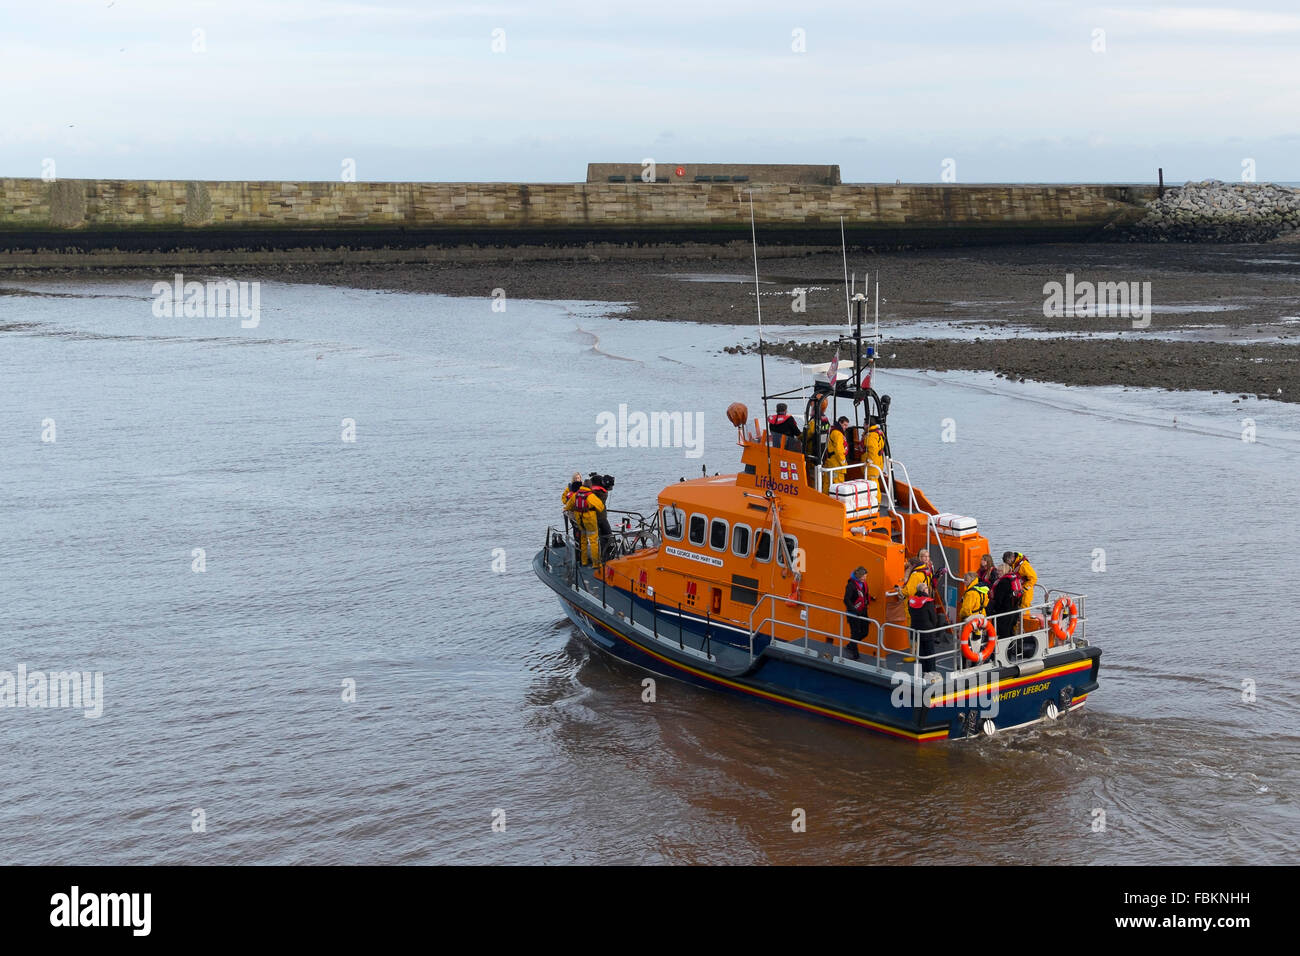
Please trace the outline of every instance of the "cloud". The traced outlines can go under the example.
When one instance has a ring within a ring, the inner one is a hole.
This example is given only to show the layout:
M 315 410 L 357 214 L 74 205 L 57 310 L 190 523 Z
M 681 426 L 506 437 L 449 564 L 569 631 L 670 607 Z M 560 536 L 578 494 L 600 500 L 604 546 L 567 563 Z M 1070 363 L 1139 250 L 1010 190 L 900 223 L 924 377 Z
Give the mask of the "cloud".
M 1224 8 L 1160 7 L 1148 10 L 1125 8 L 1103 8 L 1097 11 L 1098 22 L 1108 24 L 1117 23 L 1125 26 L 1167 33 L 1206 33 L 1218 36 L 1225 33 L 1246 35 L 1271 36 L 1280 33 L 1300 32 L 1300 15 L 1292 13 Z

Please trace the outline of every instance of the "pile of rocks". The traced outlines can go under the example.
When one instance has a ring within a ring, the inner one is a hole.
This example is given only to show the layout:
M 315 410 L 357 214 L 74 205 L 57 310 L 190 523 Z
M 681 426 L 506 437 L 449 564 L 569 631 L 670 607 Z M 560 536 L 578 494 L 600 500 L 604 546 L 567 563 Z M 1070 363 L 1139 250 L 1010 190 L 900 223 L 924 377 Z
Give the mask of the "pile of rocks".
M 1139 241 L 1225 242 L 1258 242 L 1269 241 L 1300 228 L 1300 190 L 1266 183 L 1227 183 L 1216 180 L 1205 180 L 1167 189 L 1162 197 L 1148 204 L 1146 216 L 1132 227 L 1130 238 Z

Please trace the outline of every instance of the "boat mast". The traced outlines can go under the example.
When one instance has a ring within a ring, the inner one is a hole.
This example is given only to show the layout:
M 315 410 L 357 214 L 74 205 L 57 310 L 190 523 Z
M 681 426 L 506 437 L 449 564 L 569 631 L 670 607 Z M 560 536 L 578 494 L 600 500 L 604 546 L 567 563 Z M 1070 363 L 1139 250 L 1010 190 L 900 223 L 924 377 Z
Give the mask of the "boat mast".
M 765 370 L 765 355 L 761 319 L 761 304 L 758 267 L 753 191 L 748 190 L 751 218 L 751 232 L 755 285 L 755 296 L 762 389 L 763 411 L 763 424 L 768 434 L 768 446 L 766 452 L 768 467 L 768 481 L 765 491 L 765 498 L 774 499 L 771 457 L 770 419 L 768 411 L 768 393 Z
M 842 215 L 840 218 L 844 277 L 844 284 L 846 300 L 846 318 L 850 325 L 852 324 L 852 313 L 850 305 L 850 286 L 847 265 L 847 255 L 845 238 L 844 221 Z

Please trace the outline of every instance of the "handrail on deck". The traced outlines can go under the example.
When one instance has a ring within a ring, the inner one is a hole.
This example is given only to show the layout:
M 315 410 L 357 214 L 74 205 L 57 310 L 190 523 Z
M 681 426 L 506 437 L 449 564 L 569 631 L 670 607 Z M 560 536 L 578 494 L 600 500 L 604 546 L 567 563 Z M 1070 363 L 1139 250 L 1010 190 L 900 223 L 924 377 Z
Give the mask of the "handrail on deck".
M 995 666 L 993 658 L 978 664 L 964 665 L 960 648 L 960 634 L 965 622 L 961 621 L 922 631 L 900 624 L 864 615 L 853 615 L 867 624 L 869 634 L 874 623 L 875 641 L 863 641 L 843 636 L 850 611 L 802 601 L 791 601 L 774 594 L 765 594 L 754 607 L 749 617 L 751 661 L 755 655 L 755 641 L 766 625 L 771 625 L 770 639 L 798 643 L 800 638 L 783 639 L 778 632 L 781 627 L 803 632 L 802 645 L 807 651 L 812 634 L 837 645 L 836 660 L 843 662 L 845 647 L 854 645 L 879 660 L 883 657 L 887 661 L 894 655 L 914 659 L 916 677 L 927 671 L 936 671 L 940 660 L 950 657 L 954 671 Z M 1057 589 L 1048 593 L 1048 601 L 991 615 L 984 615 L 986 620 L 993 623 L 995 635 L 997 620 L 1017 615 L 1022 623 L 1026 614 L 1042 615 L 1043 627 L 1030 631 L 1021 631 L 1008 640 L 1042 636 L 1048 639 L 1048 649 L 1056 638 L 1050 634 L 1049 611 L 1051 593 L 1074 599 L 1079 609 L 1078 626 L 1075 635 L 1057 645 L 1074 647 L 1086 644 L 1082 629 L 1086 620 L 1083 607 L 1085 596 Z M 931 635 L 937 638 L 952 637 L 952 648 L 940 650 L 924 657 L 918 653 L 921 635 Z M 811 626 L 807 613 L 813 610 L 836 616 L 838 625 L 838 634 Z M 908 634 L 907 649 L 888 647 L 883 642 L 884 635 L 902 630 Z M 788 606 L 800 609 L 798 622 L 777 617 L 777 599 Z M 767 602 L 771 602 L 771 610 L 755 623 L 755 617 Z
M 890 664 L 896 656 L 914 664 L 913 673 L 918 679 L 927 671 L 936 672 L 941 661 L 949 658 L 953 672 L 995 667 L 995 657 L 977 664 L 966 663 L 961 655 L 960 636 L 964 620 L 919 632 L 908 625 L 881 620 L 867 615 L 853 615 L 866 622 L 869 635 L 874 627 L 875 640 L 858 640 L 844 635 L 850 611 L 769 593 L 762 595 L 751 610 L 748 620 L 748 641 L 750 662 L 757 656 L 756 640 L 763 636 L 789 644 L 799 644 L 800 637 L 785 638 L 780 635 L 781 628 L 802 632 L 802 646 L 808 651 L 813 638 L 836 645 L 836 662 L 846 663 L 845 649 L 852 644 L 859 648 L 860 661 L 865 654 Z M 1017 614 L 1022 624 L 1026 615 L 1041 616 L 1044 625 L 1031 631 L 1022 631 L 1007 639 L 1042 638 L 1048 641 L 1044 649 L 1086 646 L 1085 595 L 1037 586 L 1045 595 L 1045 600 L 996 614 L 983 615 L 996 629 L 996 621 Z M 552 571 L 552 551 L 563 552 L 567 587 L 599 599 L 603 610 L 612 610 L 605 595 L 606 583 L 620 574 L 602 563 L 599 596 L 583 586 L 573 550 L 576 540 L 569 532 L 548 526 L 542 557 L 544 569 Z M 1058 643 L 1050 630 L 1050 611 L 1055 597 L 1073 600 L 1078 608 L 1076 633 Z M 952 637 L 952 647 L 921 656 L 919 650 L 921 635 L 944 639 Z M 651 604 L 651 633 L 660 639 L 660 604 L 652 586 L 646 585 L 647 596 Z M 627 580 L 628 621 L 636 627 L 636 590 L 639 585 L 630 575 L 621 574 Z M 812 626 L 808 614 L 814 611 L 835 616 L 837 627 L 836 633 Z M 697 649 L 712 660 L 712 619 L 709 609 L 705 609 L 705 632 Z M 906 648 L 889 647 L 883 642 L 886 634 L 900 631 L 907 633 Z M 676 607 L 679 646 L 685 648 L 682 619 L 689 615 L 679 601 Z M 797 621 L 780 616 L 778 602 L 798 611 Z M 765 616 L 755 620 L 765 605 L 769 605 Z M 770 635 L 762 629 L 770 625 Z
M 552 550 L 560 550 L 565 556 L 566 582 L 570 590 L 599 599 L 602 610 L 623 616 L 622 610 L 608 602 L 606 586 L 620 576 L 625 579 L 628 602 L 626 620 L 635 628 L 648 629 L 656 640 L 666 639 L 660 635 L 660 618 L 662 614 L 672 615 L 672 605 L 659 601 L 651 585 L 645 586 L 646 596 L 651 604 L 649 629 L 642 620 L 639 624 L 636 617 L 636 590 L 639 585 L 630 575 L 613 570 L 605 560 L 599 567 L 598 574 L 600 585 L 599 594 L 581 585 L 578 562 L 573 558 L 575 541 L 571 534 L 548 525 L 542 559 L 545 570 L 551 571 L 550 554 Z M 712 652 L 713 628 L 711 613 L 707 608 L 704 615 L 705 629 L 698 648 L 691 646 L 690 651 L 703 653 L 710 662 L 716 660 Z M 687 616 L 686 610 L 680 602 L 676 603 L 678 648 L 686 650 L 685 631 L 680 622 Z M 554 541 L 557 536 L 562 543 L 556 548 Z M 668 611 L 660 611 L 661 607 L 667 607 Z

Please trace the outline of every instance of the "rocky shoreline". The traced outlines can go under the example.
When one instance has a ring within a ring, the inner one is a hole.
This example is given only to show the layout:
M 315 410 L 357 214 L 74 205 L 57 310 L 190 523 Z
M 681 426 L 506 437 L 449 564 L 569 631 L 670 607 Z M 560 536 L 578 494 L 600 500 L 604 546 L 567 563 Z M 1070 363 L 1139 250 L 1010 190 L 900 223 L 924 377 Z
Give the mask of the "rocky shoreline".
M 1163 196 L 1148 204 L 1146 216 L 1130 228 L 1127 237 L 1130 241 L 1187 242 L 1264 242 L 1295 233 L 1300 227 L 1300 190 L 1267 183 L 1225 183 L 1214 179 L 1168 188 Z

